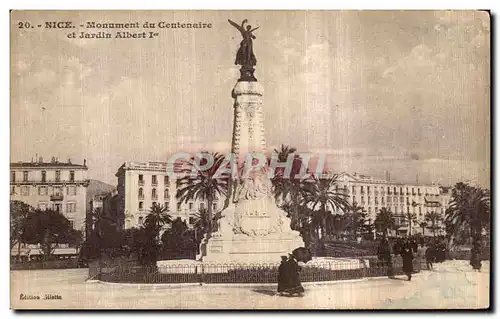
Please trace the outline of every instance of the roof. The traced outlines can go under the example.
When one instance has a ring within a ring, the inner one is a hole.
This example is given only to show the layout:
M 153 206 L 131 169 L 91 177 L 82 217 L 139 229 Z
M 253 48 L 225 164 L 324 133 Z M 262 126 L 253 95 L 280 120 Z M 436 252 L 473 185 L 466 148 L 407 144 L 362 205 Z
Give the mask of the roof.
M 87 167 L 88 166 L 71 163 L 63 162 L 11 162 L 10 165 L 11 168 L 40 168 L 44 167 L 51 168 L 62 167 L 75 168 L 79 168 L 86 169 Z

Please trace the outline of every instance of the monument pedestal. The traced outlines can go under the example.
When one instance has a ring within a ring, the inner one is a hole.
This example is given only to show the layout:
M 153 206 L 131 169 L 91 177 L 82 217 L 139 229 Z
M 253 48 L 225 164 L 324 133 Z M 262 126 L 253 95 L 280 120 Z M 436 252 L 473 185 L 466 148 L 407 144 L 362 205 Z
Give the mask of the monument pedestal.
M 277 207 L 272 191 L 272 184 L 265 168 L 253 170 L 248 176 L 234 178 L 227 207 L 222 212 L 222 217 L 219 221 L 218 230 L 202 241 L 200 249 L 200 259 L 204 262 L 243 264 L 262 263 L 279 263 L 282 256 L 286 256 L 295 249 L 305 246 L 299 232 L 290 229 L 290 220 L 284 211 Z M 236 156 L 239 168 L 243 166 L 248 154 L 258 153 L 264 155 L 266 145 L 264 132 L 262 102 L 263 88 L 257 81 L 239 81 L 233 90 L 232 95 L 235 100 L 234 107 L 234 126 L 232 148 L 232 153 Z

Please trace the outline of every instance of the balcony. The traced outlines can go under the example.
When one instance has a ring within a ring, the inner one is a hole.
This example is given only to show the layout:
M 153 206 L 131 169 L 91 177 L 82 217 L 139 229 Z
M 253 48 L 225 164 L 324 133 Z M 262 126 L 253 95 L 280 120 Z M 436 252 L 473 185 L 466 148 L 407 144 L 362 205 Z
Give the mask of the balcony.
M 144 200 L 144 194 L 139 194 L 138 196 L 139 200 Z
M 54 194 L 56 195 L 51 195 L 50 198 L 51 201 L 62 201 L 64 197 L 62 194 Z
M 152 184 L 150 184 L 154 187 L 158 186 L 158 182 L 156 181 L 152 181 Z
M 144 186 L 144 180 L 138 180 L 138 185 L 140 186 Z
M 158 200 L 158 196 L 157 195 L 153 195 L 152 198 L 152 200 Z

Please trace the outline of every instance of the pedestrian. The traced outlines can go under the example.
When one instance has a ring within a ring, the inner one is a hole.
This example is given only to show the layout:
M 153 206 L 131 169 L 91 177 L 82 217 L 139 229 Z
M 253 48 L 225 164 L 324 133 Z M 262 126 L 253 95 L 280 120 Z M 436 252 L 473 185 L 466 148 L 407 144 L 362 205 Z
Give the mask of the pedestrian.
M 293 251 L 288 257 L 284 256 L 281 257 L 282 259 L 280 266 L 278 269 L 278 292 L 280 295 L 287 294 L 291 296 L 296 295 L 300 295 L 305 291 L 300 281 L 299 275 L 301 268 L 298 263 L 300 261 L 306 263 L 312 259 L 311 254 L 309 250 L 305 248 L 298 248 Z
M 470 264 L 474 270 L 480 271 L 482 265 L 480 257 L 480 248 L 478 244 L 474 244 L 473 248 L 471 250 L 471 257 Z
M 408 279 L 408 281 L 411 281 L 411 277 L 413 270 L 413 251 L 412 246 L 408 240 L 402 247 L 400 253 L 403 260 L 403 272 L 407 275 Z
M 431 244 L 425 251 L 425 255 L 426 265 L 428 270 L 433 270 L 433 263 L 435 258 L 434 249 L 433 245 Z

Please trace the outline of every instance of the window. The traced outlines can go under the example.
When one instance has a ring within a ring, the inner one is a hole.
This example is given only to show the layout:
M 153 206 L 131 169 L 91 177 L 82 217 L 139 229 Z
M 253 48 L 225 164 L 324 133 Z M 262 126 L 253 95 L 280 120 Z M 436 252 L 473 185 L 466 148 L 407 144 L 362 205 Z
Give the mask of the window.
M 15 171 L 11 171 L 11 182 L 15 182 L 16 179 L 15 178 L 16 176 Z
M 61 187 L 54 187 L 53 190 L 53 195 L 62 195 Z
M 141 215 L 138 219 L 138 223 L 139 225 L 143 225 L 143 218 Z
M 397 192 L 397 188 L 395 187 L 393 189 L 395 195 Z
M 164 206 L 166 211 L 170 211 L 169 202 L 164 202 Z
M 169 189 L 165 189 L 164 192 L 164 199 L 168 199 L 170 197 L 169 194 Z
M 378 199 L 379 198 L 375 197 L 375 204 L 376 204 L 380 203 L 378 201 Z
M 213 210 L 217 210 L 217 203 L 213 203 Z
M 165 186 L 169 186 L 170 185 L 169 176 L 164 176 L 164 184 Z
M 364 204 L 365 203 L 364 196 L 361 196 L 361 203 Z
M 140 185 L 144 185 L 144 181 L 143 176 L 141 173 L 139 176 L 138 174 L 138 184 Z
M 143 199 L 144 197 L 143 189 L 141 186 L 138 191 L 138 195 L 139 199 Z
M 204 202 L 200 202 L 199 207 L 199 209 L 205 209 L 205 203 Z
M 354 195 L 355 191 L 355 186 L 352 186 L 352 192 Z
M 152 175 L 152 185 L 157 185 L 158 183 L 157 179 L 157 175 Z
M 60 182 L 60 178 L 61 172 L 58 170 L 55 171 L 55 176 L 56 182 Z
M 140 201 L 139 202 L 139 210 L 143 210 L 144 206 L 144 202 Z
M 70 181 L 73 182 L 75 181 L 75 171 L 70 171 Z
M 27 182 L 28 180 L 28 171 L 23 171 L 23 182 Z
M 73 220 L 69 220 L 71 227 L 72 228 L 74 229 L 75 227 L 74 221 Z
M 398 212 L 398 207 L 396 206 L 394 207 L 395 213 L 396 215 Z
M 371 203 L 371 196 L 368 196 L 368 203 Z
M 153 188 L 151 192 L 152 199 L 155 200 L 158 198 L 157 192 L 156 188 Z
M 68 186 L 67 189 L 67 195 L 74 195 L 72 196 L 76 195 L 76 187 L 74 186 Z
M 400 193 L 403 194 L 403 189 L 404 188 L 400 187 Z
M 188 204 L 189 210 L 192 210 L 193 208 L 193 203 L 191 202 Z
M 367 186 L 367 191 L 369 194 L 370 190 L 370 186 Z
M 41 174 L 41 181 L 45 183 L 46 181 L 46 171 L 42 171 Z
M 29 195 L 30 191 L 29 193 L 30 187 L 28 186 L 22 186 L 21 189 L 21 195 L 24 196 L 29 196 Z
M 40 186 L 38 189 L 38 195 L 43 196 L 48 194 L 48 190 L 46 186 Z
M 62 214 L 62 204 L 59 203 L 54 205 L 55 209 L 57 212 L 61 212 Z
M 371 211 L 371 207 L 368 207 L 368 212 L 370 215 Z
M 182 202 L 177 202 L 177 209 L 178 211 L 181 210 Z
M 10 195 L 12 195 L 16 194 L 15 186 L 11 186 Z
M 364 191 L 364 186 L 361 186 L 361 192 L 363 195 Z
M 356 196 L 353 196 L 353 203 L 356 203 Z
M 387 202 L 390 203 L 392 202 L 392 197 L 390 196 L 387 197 Z
M 67 203 L 67 211 L 68 213 L 72 213 L 76 212 L 76 203 Z
M 381 203 L 384 204 L 385 202 L 385 197 L 382 197 L 381 199 Z

